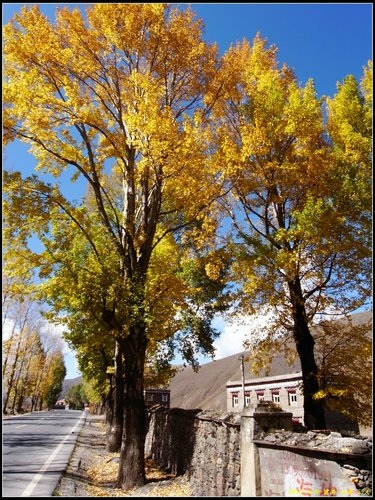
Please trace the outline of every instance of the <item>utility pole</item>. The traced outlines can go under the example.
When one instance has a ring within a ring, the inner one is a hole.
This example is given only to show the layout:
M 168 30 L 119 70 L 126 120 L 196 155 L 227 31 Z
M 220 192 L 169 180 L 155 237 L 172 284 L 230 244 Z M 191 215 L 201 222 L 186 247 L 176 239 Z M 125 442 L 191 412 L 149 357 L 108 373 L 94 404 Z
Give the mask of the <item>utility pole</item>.
M 242 354 L 238 356 L 238 358 L 241 362 L 241 366 L 242 384 L 242 391 L 243 399 L 242 412 L 245 408 L 245 386 L 244 367 L 244 355 Z

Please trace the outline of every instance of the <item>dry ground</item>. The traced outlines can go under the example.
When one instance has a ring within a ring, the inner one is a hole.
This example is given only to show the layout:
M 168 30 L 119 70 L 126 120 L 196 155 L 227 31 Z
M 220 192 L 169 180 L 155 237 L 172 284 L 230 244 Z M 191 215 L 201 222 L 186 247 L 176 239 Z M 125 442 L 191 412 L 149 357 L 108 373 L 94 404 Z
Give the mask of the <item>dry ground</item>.
M 132 496 L 161 496 L 186 497 L 191 495 L 188 480 L 183 476 L 177 477 L 160 471 L 150 460 L 145 461 L 147 482 L 144 486 L 125 491 L 114 487 L 117 478 L 119 454 L 108 453 L 105 449 L 105 428 L 102 416 L 88 415 L 78 437 L 77 442 L 66 471 L 54 493 L 54 496 L 70 497 L 79 496 L 99 497 Z

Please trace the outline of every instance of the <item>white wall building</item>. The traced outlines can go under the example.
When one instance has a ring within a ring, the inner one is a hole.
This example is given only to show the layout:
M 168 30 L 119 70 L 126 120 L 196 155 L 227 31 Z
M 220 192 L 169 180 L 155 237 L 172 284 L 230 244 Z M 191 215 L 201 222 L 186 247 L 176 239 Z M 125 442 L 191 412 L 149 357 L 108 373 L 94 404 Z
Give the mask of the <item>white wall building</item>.
M 226 385 L 227 399 L 227 412 L 241 412 L 243 408 L 249 405 L 256 406 L 259 401 L 271 401 L 280 406 L 282 410 L 293 413 L 293 419 L 297 422 L 304 424 L 303 419 L 303 395 L 301 390 L 302 384 L 302 372 L 293 373 L 266 377 L 249 379 L 244 380 L 245 393 L 243 393 L 242 380 L 228 381 Z

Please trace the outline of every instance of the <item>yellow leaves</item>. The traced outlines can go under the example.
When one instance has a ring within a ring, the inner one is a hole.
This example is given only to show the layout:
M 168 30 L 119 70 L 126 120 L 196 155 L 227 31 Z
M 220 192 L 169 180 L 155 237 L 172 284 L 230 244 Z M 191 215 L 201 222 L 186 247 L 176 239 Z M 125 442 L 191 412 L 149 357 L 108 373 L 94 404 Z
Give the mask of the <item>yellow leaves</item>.
M 372 109 L 373 99 L 373 63 L 371 59 L 363 69 L 363 75 L 362 79 L 360 83 L 362 93 L 365 99 L 365 104 L 369 111 L 373 110 Z
M 7 62 L 4 67 L 5 73 L 8 77 L 7 81 L 4 87 L 4 102 L 8 104 L 9 108 L 17 120 L 27 120 L 26 123 L 32 125 L 32 121 L 29 118 L 29 113 L 34 113 L 34 107 L 39 107 L 47 98 L 53 98 L 51 85 L 42 78 L 38 67 L 33 67 L 23 72 L 19 72 L 17 76 L 13 76 L 13 68 L 10 67 L 8 72 Z
M 320 322 L 313 331 L 315 343 L 316 360 L 318 365 L 321 390 L 315 394 L 313 398 L 326 400 L 327 406 L 332 409 L 337 409 L 352 418 L 364 423 L 370 421 L 372 412 L 370 395 L 372 388 L 372 325 L 370 320 L 364 321 L 365 316 L 359 315 L 348 316 Z
M 182 242 L 186 244 L 193 243 L 194 247 L 198 249 L 202 249 L 207 246 L 210 242 L 214 241 L 217 227 L 217 222 L 212 214 L 206 216 L 201 214 L 195 217 L 197 223 L 191 230 L 187 230 L 185 234 L 182 239 Z M 186 199 L 188 200 L 194 194 L 192 193 L 186 192 Z M 204 203 L 204 197 L 201 201 Z M 192 218 L 195 214 L 191 214 Z M 198 187 L 196 193 L 200 188 Z M 190 216 L 189 212 L 186 213 Z
M 189 7 L 182 12 L 177 8 L 171 8 L 170 20 L 167 24 L 167 29 L 166 40 L 168 55 L 168 69 L 178 75 L 183 75 L 184 68 L 190 67 L 192 74 L 196 75 L 195 81 L 191 82 L 193 92 L 196 93 L 202 81 L 201 71 L 204 67 L 208 74 L 204 76 L 210 78 L 214 69 L 214 60 L 217 50 L 216 45 L 208 46 L 202 39 L 202 30 L 203 26 L 201 20 L 195 18 L 193 11 Z M 177 50 L 172 49 L 177 47 Z
M 372 76 L 372 62 L 369 63 L 368 67 L 364 69 L 364 73 L 361 84 L 364 93 L 363 97 L 360 92 L 360 87 L 355 80 L 354 76 L 350 75 L 345 78 L 342 84 L 338 84 L 338 91 L 334 98 L 327 98 L 328 128 L 335 145 L 336 153 L 342 160 L 357 163 L 361 163 L 368 168 L 371 164 L 372 154 L 372 85 L 369 81 Z
M 219 81 L 223 87 L 223 95 L 224 99 L 232 99 L 234 103 L 241 101 L 245 94 L 249 96 L 254 96 L 254 92 L 258 92 L 259 98 L 261 94 L 267 100 L 269 96 L 267 91 L 271 90 L 271 95 L 273 90 L 272 85 L 272 80 L 277 76 L 277 62 L 275 58 L 276 50 L 274 46 L 266 47 L 267 42 L 258 34 L 253 41 L 253 46 L 245 39 L 240 43 L 231 46 L 227 53 L 222 56 Z
M 242 142 L 241 159 L 244 163 L 250 158 L 258 157 L 262 158 L 266 156 L 269 152 L 271 144 L 266 132 L 262 127 L 262 120 L 256 117 L 254 121 L 255 126 L 251 125 L 246 125 L 241 127 L 242 137 Z
M 49 49 L 53 54 L 57 45 L 57 41 L 47 17 L 40 13 L 38 5 L 34 5 L 28 9 L 26 6 L 22 7 L 20 14 L 16 14 L 13 20 L 4 27 L 3 31 L 5 43 L 5 53 L 8 59 L 17 57 L 17 60 L 27 65 L 27 53 L 32 47 L 36 56 L 41 61 L 50 59 Z M 22 45 L 17 46 L 17 42 L 21 42 L 22 38 Z
M 313 399 L 316 400 L 324 400 L 328 398 L 339 398 L 343 397 L 347 395 L 349 391 L 346 389 L 340 389 L 333 387 L 328 387 L 324 389 L 322 389 L 313 394 Z
M 75 162 L 85 169 L 89 167 L 86 158 L 89 146 L 86 140 L 78 142 L 76 128 L 84 124 L 98 172 L 106 158 L 126 157 L 130 147 L 144 157 L 137 165 L 140 174 L 156 164 L 164 163 L 166 177 L 182 162 L 180 144 L 184 144 L 184 154 L 191 156 L 198 136 L 193 137 L 188 130 L 179 130 L 180 110 L 200 94 L 213 67 L 214 52 L 201 41 L 201 26 L 189 9 L 182 13 L 165 5 L 99 4 L 88 10 L 87 27 L 79 10 L 58 9 L 54 26 L 34 8 L 23 12 L 19 20 L 23 28 L 8 26 L 5 41 L 5 77 L 9 82 L 4 92 L 6 107 L 4 119 L 6 140 L 27 135 L 35 143 L 31 152 L 39 158 L 39 168 L 51 168 L 53 175 L 58 175 L 64 163 Z M 34 36 L 38 39 L 36 44 L 29 43 Z
M 221 252 L 209 252 L 206 258 L 207 260 L 204 267 L 206 274 L 210 280 L 218 282 L 222 282 L 222 276 L 226 274 L 223 272 L 225 268 L 224 256 L 219 253 Z
M 92 29 L 104 35 L 108 52 L 112 46 L 125 48 L 130 52 L 143 53 L 149 37 L 151 44 L 155 43 L 152 34 L 154 27 L 159 25 L 163 21 L 166 8 L 166 4 L 94 4 L 93 8 L 87 9 L 87 18 Z
M 251 60 L 252 67 L 248 69 L 254 74 L 255 78 L 256 77 L 266 72 L 277 68 L 277 61 L 276 57 L 278 49 L 274 44 L 267 48 L 267 39 L 261 37 L 259 31 L 253 41 L 253 44 L 251 50 Z
M 303 241 L 305 246 L 312 244 L 319 246 L 320 252 L 328 254 L 334 251 L 336 238 L 334 238 L 335 231 L 341 231 L 346 221 L 345 217 L 341 215 L 337 212 L 329 201 L 325 201 L 324 198 L 315 199 L 311 196 L 308 196 L 303 207 L 299 211 L 294 213 L 296 224 L 295 232 L 298 238 Z M 319 244 L 320 239 L 319 235 L 321 232 L 332 235 L 330 238 L 322 238 Z M 336 243 L 336 250 L 343 247 L 343 243 L 339 239 Z
M 251 274 L 247 276 L 247 280 L 243 287 L 245 293 L 248 297 L 252 297 L 258 293 L 260 286 L 260 281 L 255 274 Z
M 164 274 L 165 268 L 170 266 L 171 270 L 176 268 L 179 264 L 179 248 L 176 244 L 172 235 L 167 235 L 155 248 L 155 250 L 153 254 L 152 267 L 161 274 Z M 162 228 L 160 226 L 160 233 L 162 232 Z
M 314 86 L 313 81 L 309 80 L 304 88 L 299 88 L 296 84 L 292 84 L 289 89 L 289 97 L 285 112 L 288 120 L 285 130 L 288 134 L 298 138 L 299 147 L 309 143 L 309 141 L 314 140 L 323 132 L 323 122 L 320 102 L 317 98 Z
M 222 152 L 228 163 L 233 163 L 231 156 L 241 160 L 232 169 L 233 174 L 241 164 L 250 172 L 272 185 L 277 181 L 288 183 L 291 187 L 300 181 L 312 184 L 308 175 L 313 175 L 319 178 L 317 171 L 324 161 L 323 136 L 323 124 L 321 102 L 317 98 L 312 80 L 308 81 L 304 89 L 297 86 L 293 72 L 285 65 L 279 69 L 277 64 L 275 47 L 266 48 L 266 41 L 257 35 L 251 48 L 246 41 L 229 50 L 223 58 L 222 72 L 230 79 L 232 68 L 236 75 L 232 74 L 233 83 L 228 85 L 228 91 L 223 93 L 223 99 L 227 99 L 226 110 L 222 100 L 215 108 L 219 114 L 227 114 L 227 136 L 223 132 L 220 137 Z M 243 182 L 249 183 L 250 176 L 241 175 Z M 308 174 L 303 169 L 309 169 Z
M 208 262 L 205 266 L 205 270 L 208 277 L 212 280 L 218 280 L 220 276 L 221 267 L 218 263 Z
M 123 80 L 123 86 L 121 94 L 121 98 L 124 109 L 122 116 L 123 121 L 129 131 L 126 140 L 128 146 L 133 147 L 140 151 L 144 157 L 151 157 L 153 161 L 159 162 L 171 148 L 171 143 L 176 143 L 177 125 L 172 115 L 171 109 L 162 104 L 164 99 L 163 89 L 156 80 L 152 76 L 141 73 L 137 71 L 133 71 L 129 77 Z

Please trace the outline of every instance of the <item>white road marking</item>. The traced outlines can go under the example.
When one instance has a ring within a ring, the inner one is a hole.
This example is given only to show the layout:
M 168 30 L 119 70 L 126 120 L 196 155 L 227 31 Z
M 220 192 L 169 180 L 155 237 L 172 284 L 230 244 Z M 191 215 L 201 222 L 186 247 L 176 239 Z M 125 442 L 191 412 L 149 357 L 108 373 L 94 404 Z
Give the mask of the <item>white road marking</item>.
M 57 447 L 47 460 L 42 467 L 29 484 L 20 496 L 23 497 L 30 496 L 33 491 L 43 476 L 45 471 L 47 470 L 49 466 L 61 449 L 65 442 L 75 430 L 78 426 L 84 416 L 84 413 L 80 419 L 71 431 L 70 434 L 67 434 L 61 443 Z
M 14 428 L 21 428 L 27 426 L 27 424 L 22 424 L 24 425 L 19 425 Z

